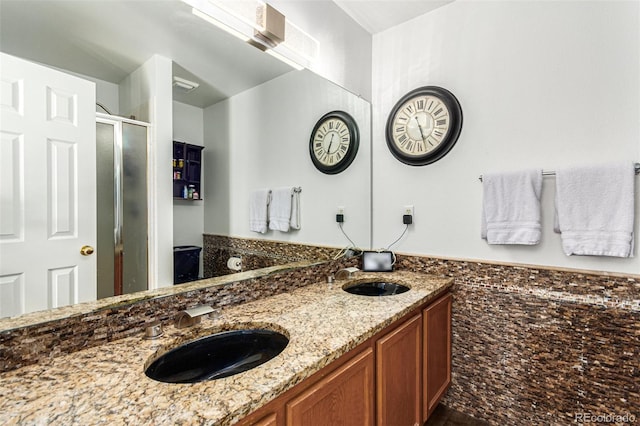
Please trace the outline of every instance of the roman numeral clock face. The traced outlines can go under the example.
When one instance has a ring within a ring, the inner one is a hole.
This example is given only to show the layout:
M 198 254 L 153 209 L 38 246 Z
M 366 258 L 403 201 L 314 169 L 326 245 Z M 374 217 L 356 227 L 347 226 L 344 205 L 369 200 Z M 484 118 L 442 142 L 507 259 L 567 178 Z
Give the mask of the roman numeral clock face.
M 318 121 L 313 130 L 311 135 L 309 149 L 311 158 L 317 169 L 326 174 L 336 174 L 346 169 L 353 161 L 357 152 L 359 143 L 357 125 L 351 116 L 342 111 L 333 111 L 325 115 Z
M 398 160 L 410 165 L 426 165 L 438 160 L 448 153 L 457 140 L 460 133 L 462 122 L 462 111 L 456 98 L 447 90 L 433 86 L 419 88 L 410 92 L 397 102 L 388 118 L 386 132 L 387 144 L 391 152 Z

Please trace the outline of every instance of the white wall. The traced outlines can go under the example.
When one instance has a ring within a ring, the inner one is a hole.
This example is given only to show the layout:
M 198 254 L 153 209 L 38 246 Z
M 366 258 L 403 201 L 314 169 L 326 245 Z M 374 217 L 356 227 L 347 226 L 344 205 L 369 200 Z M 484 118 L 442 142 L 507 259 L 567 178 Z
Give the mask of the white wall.
M 173 286 L 173 214 L 172 179 L 171 169 L 173 132 L 172 127 L 172 61 L 159 55 L 155 55 L 121 82 L 119 95 L 120 105 L 120 113 L 125 116 L 135 115 L 136 119 L 152 123 L 149 156 L 149 202 L 150 222 L 149 249 L 150 253 L 149 276 L 150 288 Z
M 203 152 L 206 172 L 205 207 L 205 232 L 233 236 L 346 247 L 349 243 L 341 233 L 335 221 L 336 206 L 345 206 L 344 229 L 357 246 L 369 247 L 370 209 L 369 177 L 370 173 L 370 106 L 367 102 L 308 71 L 293 71 L 205 109 L 204 130 L 206 148 Z M 309 138 L 316 121 L 326 113 L 337 109 L 346 111 L 354 117 L 359 127 L 362 142 L 355 160 L 347 170 L 335 175 L 326 175 L 314 168 L 309 153 Z M 270 231 L 264 235 L 249 231 L 249 195 L 254 189 L 283 187 L 281 186 L 301 186 L 302 229 L 285 233 Z
M 361 96 L 371 102 L 371 55 L 372 37 L 366 30 L 361 27 L 347 14 L 331 0 L 273 0 L 268 3 L 284 14 L 286 18 L 316 39 L 319 43 L 318 57 L 310 67 L 312 71 Z
M 179 201 L 174 200 L 173 209 L 173 246 L 186 245 L 192 245 L 203 247 L 204 215 L 204 201 Z M 203 128 L 204 110 L 201 108 L 174 101 L 173 106 L 173 139 L 195 145 L 204 146 Z M 204 162 L 202 170 L 203 182 L 208 164 Z M 205 183 L 200 188 L 204 190 Z
M 113 83 L 97 79 L 91 77 L 83 76 L 85 78 L 96 83 L 96 100 L 109 110 L 112 115 L 119 115 L 119 86 Z M 101 107 L 96 106 L 96 112 L 107 113 Z
M 482 188 L 477 176 L 485 172 L 539 167 L 549 170 L 575 165 L 622 159 L 640 161 L 640 2 L 511 2 L 458 1 L 378 34 L 373 38 L 373 202 L 374 246 L 385 246 L 399 236 L 403 228 L 401 217 L 403 204 L 415 204 L 414 226 L 394 249 L 404 252 L 459 258 L 479 259 L 640 274 L 640 258 L 568 257 L 563 254 L 559 236 L 553 233 L 554 179 L 545 177 L 543 191 L 543 238 L 539 246 L 489 246 L 480 237 L 480 219 Z M 387 148 L 384 137 L 385 121 L 393 105 L 406 92 L 423 85 L 438 85 L 449 89 L 457 96 L 463 108 L 464 122 L 461 136 L 451 152 L 439 162 L 422 167 L 407 166 L 394 159 Z

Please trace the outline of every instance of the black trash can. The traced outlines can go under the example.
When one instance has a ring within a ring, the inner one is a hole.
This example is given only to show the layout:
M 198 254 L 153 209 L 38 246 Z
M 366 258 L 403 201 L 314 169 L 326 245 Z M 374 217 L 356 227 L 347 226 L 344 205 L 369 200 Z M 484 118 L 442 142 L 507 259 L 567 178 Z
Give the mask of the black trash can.
M 196 246 L 174 246 L 174 284 L 178 284 L 186 282 L 193 281 L 198 279 L 199 265 L 200 253 L 203 248 Z

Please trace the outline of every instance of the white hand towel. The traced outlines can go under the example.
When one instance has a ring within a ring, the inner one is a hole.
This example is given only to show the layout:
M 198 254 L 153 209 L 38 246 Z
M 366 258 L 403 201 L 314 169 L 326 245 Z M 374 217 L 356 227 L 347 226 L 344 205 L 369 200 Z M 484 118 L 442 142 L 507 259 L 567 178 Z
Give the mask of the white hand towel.
M 267 218 L 268 210 L 268 206 L 270 202 L 271 192 L 269 189 L 260 189 L 252 192 L 250 196 L 249 208 L 250 222 L 250 231 L 261 233 L 265 233 L 267 230 L 268 216 Z
M 269 229 L 284 232 L 289 232 L 292 209 L 293 187 L 280 187 L 282 188 L 277 188 L 272 191 L 272 200 L 269 206 Z
M 542 186 L 542 173 L 540 169 L 515 172 L 483 174 L 483 203 L 481 236 L 490 244 L 510 244 L 533 245 L 540 243 L 541 234 L 540 213 L 540 198 Z
M 633 257 L 634 195 L 635 170 L 633 162 L 624 162 L 588 167 L 579 167 L 556 171 L 556 209 L 554 230 L 561 234 L 562 246 L 566 255 L 585 255 L 627 257 Z

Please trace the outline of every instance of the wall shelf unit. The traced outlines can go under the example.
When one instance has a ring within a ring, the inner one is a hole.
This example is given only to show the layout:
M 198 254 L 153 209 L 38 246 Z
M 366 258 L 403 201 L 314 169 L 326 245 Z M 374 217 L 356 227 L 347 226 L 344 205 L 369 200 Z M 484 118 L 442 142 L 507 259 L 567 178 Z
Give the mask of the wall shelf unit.
M 202 200 L 201 185 L 202 152 L 205 147 L 190 144 L 178 141 L 173 141 L 173 196 L 174 200 L 185 201 L 198 201 Z

